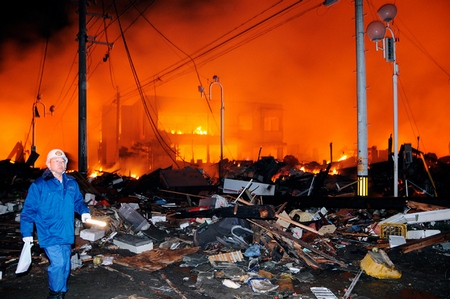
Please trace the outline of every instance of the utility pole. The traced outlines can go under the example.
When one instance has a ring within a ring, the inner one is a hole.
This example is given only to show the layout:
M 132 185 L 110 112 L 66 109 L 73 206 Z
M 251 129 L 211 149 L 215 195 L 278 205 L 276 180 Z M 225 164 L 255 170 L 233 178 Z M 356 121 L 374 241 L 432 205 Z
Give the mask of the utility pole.
M 88 158 L 87 135 L 87 75 L 86 64 L 87 48 L 86 46 L 87 42 L 99 44 L 104 44 L 111 48 L 112 44 L 105 42 L 98 42 L 88 36 L 86 28 L 87 4 L 88 0 L 79 0 L 79 31 L 78 35 L 79 51 L 79 77 L 78 90 L 79 94 L 78 113 L 79 120 L 78 127 L 78 171 L 82 176 L 87 176 L 88 170 Z M 103 18 L 111 18 L 108 16 L 99 16 Z M 91 15 L 98 16 L 95 13 Z
M 121 109 L 120 102 L 120 97 L 119 87 L 117 87 L 116 104 L 116 158 L 116 162 L 119 161 L 120 155 L 119 157 L 120 143 L 120 128 L 121 130 L 120 124 L 121 120 L 120 107 Z
M 357 169 L 357 196 L 368 196 L 368 145 L 367 122 L 367 111 L 366 88 L 366 66 L 365 61 L 364 38 L 363 4 L 363 0 L 355 0 L 355 12 L 356 34 L 357 81 L 357 114 L 358 146 Z
M 87 39 L 86 26 L 87 0 L 79 0 L 79 31 L 78 35 L 79 49 L 79 81 L 78 85 L 79 97 L 78 113 L 79 117 L 78 130 L 78 171 L 83 176 L 87 176 L 87 104 L 86 106 L 87 98 L 86 66 L 86 41 Z

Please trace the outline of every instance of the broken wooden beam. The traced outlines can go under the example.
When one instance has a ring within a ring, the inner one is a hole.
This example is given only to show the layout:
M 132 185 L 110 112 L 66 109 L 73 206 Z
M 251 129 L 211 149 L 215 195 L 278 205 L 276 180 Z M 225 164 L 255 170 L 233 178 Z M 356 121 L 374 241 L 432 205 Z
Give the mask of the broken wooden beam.
M 319 232 L 316 230 L 308 226 L 304 225 L 289 218 L 287 218 L 283 216 L 276 214 L 275 215 L 276 217 L 284 221 L 289 222 L 289 223 L 297 226 L 301 228 L 309 231 L 319 235 L 323 236 L 323 233 Z
M 438 244 L 445 243 L 450 241 L 450 231 L 444 233 L 442 233 L 428 237 L 411 241 L 409 241 L 405 244 L 398 246 L 400 249 L 402 253 L 408 253 L 426 247 L 436 244 Z
M 275 217 L 282 220 L 299 227 L 319 235 L 323 236 L 323 233 L 319 232 L 316 230 L 308 226 L 304 225 L 289 218 L 287 218 L 281 215 L 278 214 L 283 211 L 284 208 L 287 204 L 287 202 L 284 202 L 280 208 L 279 208 L 275 214 Z M 241 199 L 237 199 L 237 201 L 238 201 L 251 206 L 252 204 L 246 201 Z
M 184 293 L 181 293 L 175 285 L 175 284 L 170 281 L 165 274 L 161 274 L 161 276 L 167 283 L 181 298 L 186 299 L 188 298 L 182 294 Z
M 336 208 L 363 209 L 393 209 L 403 211 L 407 205 L 407 201 L 405 198 L 397 197 L 339 197 L 317 196 L 299 196 L 276 195 L 272 196 L 264 196 L 264 203 L 276 205 L 283 202 L 287 202 L 290 207 L 301 209 L 306 209 L 314 207 Z
M 413 209 L 424 211 L 430 211 L 435 210 L 446 209 L 446 207 L 442 206 L 435 205 L 431 204 L 408 200 L 407 202 L 407 206 Z
M 210 218 L 213 216 L 224 218 L 233 217 L 239 218 L 262 219 L 274 219 L 276 215 L 273 205 L 248 205 L 246 206 L 232 207 L 228 207 L 195 211 L 177 211 L 174 216 L 176 218 L 195 218 L 199 217 L 204 218 Z
M 288 233 L 280 230 L 273 226 L 269 225 L 267 221 L 256 219 L 251 219 L 253 220 L 248 219 L 248 221 L 260 227 L 274 235 L 278 235 L 278 238 L 286 238 L 302 247 L 307 249 L 316 254 L 324 258 L 329 263 L 337 264 L 343 267 L 347 267 L 344 263 L 325 253 L 317 249 L 313 246 L 306 242 L 300 239 L 295 238 Z M 310 256 L 307 258 L 305 257 L 306 253 L 302 256 L 307 264 L 311 264 Z M 298 249 L 297 254 L 298 256 Z

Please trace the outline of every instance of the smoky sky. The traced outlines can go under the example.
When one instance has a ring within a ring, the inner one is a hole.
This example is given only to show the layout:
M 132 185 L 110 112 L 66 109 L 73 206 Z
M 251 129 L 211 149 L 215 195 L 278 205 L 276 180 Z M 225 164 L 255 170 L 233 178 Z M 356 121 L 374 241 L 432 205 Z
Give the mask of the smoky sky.
M 17 44 L 17 49 L 21 51 L 26 51 L 32 45 L 43 40 L 49 39 L 55 34 L 71 25 L 69 14 L 71 12 L 68 1 L 49 0 L 39 1 L 27 0 L 29 1 L 9 1 L 7 7 L 1 10 L 0 17 L 0 43 L 3 48 L 5 43 L 12 42 Z
M 196 0 L 117 1 L 115 8 L 113 0 L 99 1 L 89 3 L 88 12 L 112 15 L 112 20 L 89 16 L 88 33 L 102 43 L 88 45 L 88 117 L 90 153 L 96 153 L 101 136 L 101 117 L 103 107 L 112 107 L 119 90 L 123 106 L 140 101 L 135 82 L 141 83 L 144 92 L 156 98 L 174 100 L 174 105 L 185 111 L 207 105 L 197 90 L 200 84 L 207 87 L 213 76 L 218 74 L 224 87 L 226 106 L 238 107 L 241 101 L 283 104 L 283 130 L 288 152 L 302 160 L 327 159 L 330 141 L 337 157 L 343 153 L 351 154 L 356 151 L 357 137 L 355 27 L 354 1 L 342 0 L 328 8 L 321 5 L 321 0 L 302 1 L 287 12 L 270 17 L 298 1 L 290 0 L 232 0 L 228 1 Z M 0 112 L 0 122 L 12 130 L 0 138 L 4 147 L 0 157 L 7 155 L 17 141 L 22 141 L 26 148 L 30 147 L 30 110 L 38 92 L 42 94 L 42 102 L 56 107 L 54 115 L 38 119 L 36 130 L 37 146 L 41 153 L 54 147 L 64 147 L 76 158 L 77 128 L 77 66 L 78 1 L 33 1 L 8 2 L 12 8 L 2 10 L 0 37 L 0 87 L 0 95 L 3 106 Z M 398 15 L 392 25 L 398 38 L 397 53 L 399 68 L 399 121 L 400 143 L 409 142 L 425 152 L 437 152 L 439 157 L 449 154 L 450 126 L 446 120 L 448 111 L 449 75 L 450 27 L 450 2 L 446 0 L 426 1 L 394 1 L 398 8 Z M 392 130 L 392 65 L 384 60 L 382 51 L 375 49 L 375 44 L 365 38 L 367 92 L 368 144 L 385 150 Z M 382 0 L 364 1 L 364 25 L 377 18 L 376 10 L 386 2 Z M 44 71 L 39 71 L 43 64 L 44 48 L 49 41 Z M 119 30 L 119 20 L 126 42 L 127 50 Z M 227 113 L 225 123 L 233 121 Z M 115 44 L 108 49 L 106 42 Z M 130 61 L 135 69 L 133 74 Z

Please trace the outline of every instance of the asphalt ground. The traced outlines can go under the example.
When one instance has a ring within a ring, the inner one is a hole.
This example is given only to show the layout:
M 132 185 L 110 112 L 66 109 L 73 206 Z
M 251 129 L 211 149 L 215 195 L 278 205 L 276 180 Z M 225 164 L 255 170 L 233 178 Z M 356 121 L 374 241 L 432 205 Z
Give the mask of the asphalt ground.
M 348 265 L 346 269 L 330 266 L 318 271 L 297 263 L 289 258 L 283 258 L 279 263 L 259 263 L 260 268 L 274 285 L 278 285 L 278 289 L 265 293 L 255 292 L 249 285 L 239 280 L 240 287 L 236 289 L 225 286 L 224 282 L 227 277 L 236 278 L 248 268 L 246 261 L 236 264 L 241 272 L 237 271 L 236 267 L 231 268 L 215 269 L 209 262 L 194 266 L 188 266 L 182 262 L 175 262 L 155 271 L 150 271 L 118 264 L 104 265 L 97 265 L 92 261 L 87 261 L 79 268 L 72 271 L 69 281 L 69 290 L 66 295 L 65 299 L 80 298 L 140 299 L 145 298 L 159 299 L 166 298 L 181 299 L 214 298 L 220 299 L 241 298 L 317 298 L 310 288 L 317 287 L 326 288 L 338 298 L 342 298 L 359 270 L 359 262 L 368 251 L 359 246 L 348 245 L 339 249 L 338 254 Z M 450 299 L 450 257 L 448 252 L 430 246 L 419 251 L 403 254 L 399 251 L 392 250 L 388 252 L 389 258 L 403 275 L 398 279 L 379 279 L 362 273 L 352 289 L 350 298 L 393 299 L 413 299 L 417 298 L 436 299 Z M 13 262 L 2 271 L 2 280 L 0 280 L 0 298 L 5 299 L 44 299 L 47 294 L 47 282 L 46 263 L 40 264 L 37 258 L 28 273 L 18 275 L 14 274 L 15 268 Z M 298 267 L 298 273 L 289 273 L 288 266 Z M 124 253 L 133 258 L 133 253 Z

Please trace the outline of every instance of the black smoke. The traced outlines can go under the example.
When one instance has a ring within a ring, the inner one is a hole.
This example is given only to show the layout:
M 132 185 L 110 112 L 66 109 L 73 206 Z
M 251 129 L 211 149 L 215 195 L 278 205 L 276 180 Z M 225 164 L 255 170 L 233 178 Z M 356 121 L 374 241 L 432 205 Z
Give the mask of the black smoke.
M 72 25 L 70 16 L 75 14 L 77 6 L 74 2 L 66 0 L 24 0 L 20 1 L 9 1 L 0 12 L 0 57 L 4 57 L 5 45 L 8 43 L 14 43 L 18 51 L 25 51 L 30 50 L 32 46 L 48 39 L 62 30 Z

